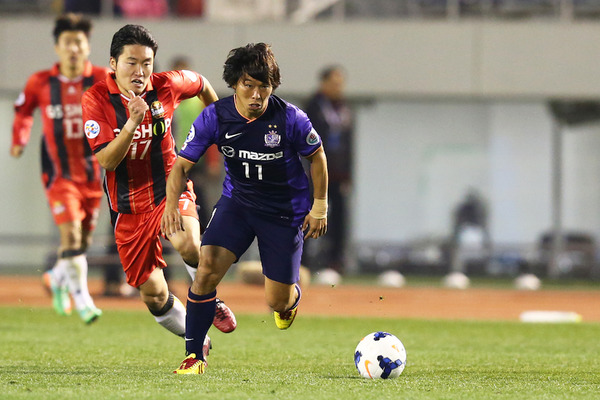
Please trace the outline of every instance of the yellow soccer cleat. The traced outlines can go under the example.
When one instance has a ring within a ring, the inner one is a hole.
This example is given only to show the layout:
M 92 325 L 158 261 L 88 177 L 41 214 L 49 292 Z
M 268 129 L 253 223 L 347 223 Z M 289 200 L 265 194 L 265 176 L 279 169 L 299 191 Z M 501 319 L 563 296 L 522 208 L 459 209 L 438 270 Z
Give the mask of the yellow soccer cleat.
M 280 313 L 274 310 L 274 317 L 276 325 L 279 329 L 284 330 L 289 328 L 293 322 L 296 316 L 298 307 L 297 306 L 287 311 Z
M 180 366 L 177 370 L 173 371 L 173 373 L 178 374 L 203 374 L 207 366 L 207 362 L 206 360 L 212 347 L 212 343 L 209 336 L 205 336 L 205 337 L 202 349 L 204 360 L 196 358 L 196 353 L 190 353 L 183 361 Z
M 205 360 L 197 359 L 195 353 L 191 353 L 188 357 L 184 359 L 180 366 L 177 370 L 173 371 L 173 373 L 178 374 L 204 374 L 207 364 Z

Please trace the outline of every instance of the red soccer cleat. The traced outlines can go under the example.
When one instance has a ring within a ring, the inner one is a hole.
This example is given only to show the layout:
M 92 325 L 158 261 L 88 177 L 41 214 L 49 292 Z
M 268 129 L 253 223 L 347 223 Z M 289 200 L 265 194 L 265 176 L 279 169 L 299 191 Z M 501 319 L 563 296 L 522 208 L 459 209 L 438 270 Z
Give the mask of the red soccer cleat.
M 236 329 L 237 325 L 237 322 L 234 314 L 231 310 L 221 299 L 217 298 L 216 303 L 215 318 L 214 316 L 213 324 L 216 328 L 225 333 L 229 333 Z

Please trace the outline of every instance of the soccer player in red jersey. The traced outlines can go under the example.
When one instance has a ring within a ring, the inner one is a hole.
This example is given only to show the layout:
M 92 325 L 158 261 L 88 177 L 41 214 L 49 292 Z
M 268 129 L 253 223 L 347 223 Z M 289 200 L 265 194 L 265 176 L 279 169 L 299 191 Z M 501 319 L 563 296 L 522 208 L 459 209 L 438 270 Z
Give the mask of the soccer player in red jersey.
M 15 103 L 15 117 L 13 121 L 11 155 L 16 158 L 21 156 L 29 139 L 33 122 L 33 114 L 36 108 L 40 108 L 43 127 L 42 146 L 42 179 L 53 216 L 60 233 L 60 245 L 58 251 L 58 259 L 54 267 L 44 274 L 44 281 L 52 289 L 54 309 L 61 315 L 71 314 L 70 292 L 76 308 L 84 322 L 91 323 L 102 313 L 94 304 L 87 287 L 87 274 L 88 266 L 85 252 L 91 242 L 91 236 L 96 224 L 101 197 L 101 170 L 84 136 L 82 117 L 81 98 L 84 91 L 95 83 L 105 78 L 108 70 L 102 67 L 94 66 L 87 60 L 90 53 L 89 37 L 92 24 L 90 20 L 76 14 L 67 14 L 57 18 L 53 32 L 56 53 L 59 60 L 51 69 L 38 72 L 32 75 Z
M 82 102 L 86 136 L 93 151 L 101 165 L 106 169 L 105 188 L 109 202 L 117 246 L 128 284 L 139 289 L 142 299 L 159 324 L 181 337 L 185 332 L 185 306 L 169 291 L 162 269 L 167 266 L 162 254 L 160 223 L 165 204 L 167 178 L 177 157 L 171 127 L 173 112 L 182 100 L 197 96 L 207 105 L 217 100 L 217 95 L 207 79 L 198 73 L 190 71 L 171 71 L 153 74 L 153 64 L 158 44 L 147 29 L 138 25 L 126 25 L 113 35 L 110 53 L 110 66 L 113 71 L 103 81 L 96 84 L 84 95 Z M 181 255 L 191 276 L 195 275 L 200 255 L 200 228 L 192 184 L 190 180 L 179 201 L 179 211 L 183 217 L 183 229 L 167 238 Z M 217 302 L 214 325 L 225 333 L 235 329 L 235 317 L 223 302 Z

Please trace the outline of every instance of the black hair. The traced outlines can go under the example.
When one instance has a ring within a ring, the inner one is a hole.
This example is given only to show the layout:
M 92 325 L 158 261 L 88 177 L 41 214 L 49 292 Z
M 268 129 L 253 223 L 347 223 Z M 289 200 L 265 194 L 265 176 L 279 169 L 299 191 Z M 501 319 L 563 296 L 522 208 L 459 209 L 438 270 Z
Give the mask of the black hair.
M 345 73 L 345 69 L 341 65 L 335 64 L 334 65 L 330 65 L 323 68 L 319 73 L 319 78 L 321 82 L 325 81 L 330 78 L 333 73 L 337 71 L 339 71 L 343 73 Z
M 246 74 L 255 79 L 272 86 L 274 90 L 281 84 L 280 70 L 270 46 L 270 45 L 263 43 L 252 44 L 252 43 L 245 46 L 233 49 L 229 53 L 224 65 L 223 80 L 227 83 L 229 87 L 234 87 L 242 76 Z
M 53 34 L 55 43 L 58 43 L 58 40 L 61 34 L 66 31 L 80 31 L 84 33 L 88 37 L 89 37 L 92 26 L 91 20 L 79 14 L 68 13 L 58 17 L 55 21 L 55 25 L 53 30 Z
M 144 27 L 140 25 L 136 25 L 128 24 L 119 29 L 113 36 L 110 49 L 110 56 L 116 60 L 123 52 L 125 45 L 140 45 L 148 47 L 152 49 L 152 50 L 155 57 L 158 49 L 158 44 L 149 31 Z

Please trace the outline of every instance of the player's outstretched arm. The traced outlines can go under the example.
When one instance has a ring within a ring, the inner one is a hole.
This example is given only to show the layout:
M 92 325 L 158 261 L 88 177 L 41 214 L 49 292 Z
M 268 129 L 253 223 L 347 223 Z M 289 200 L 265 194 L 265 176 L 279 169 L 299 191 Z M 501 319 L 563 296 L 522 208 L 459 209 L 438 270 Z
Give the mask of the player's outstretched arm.
M 12 157 L 19 158 L 23 154 L 25 146 L 26 146 L 30 138 L 31 130 L 33 123 L 33 114 L 32 116 L 33 109 L 31 112 L 27 110 L 27 111 L 16 112 L 13 123 L 12 132 L 12 142 L 10 150 L 10 154 Z
M 178 231 L 183 231 L 183 220 L 179 210 L 179 198 L 183 192 L 186 186 L 187 176 L 194 163 L 178 157 L 171 171 L 167 180 L 166 193 L 166 203 L 164 212 L 161 221 L 161 231 L 167 238 L 173 235 Z
M 218 100 L 218 96 L 217 96 L 216 92 L 209 81 L 209 80 L 204 77 L 203 76 L 204 83 L 202 91 L 198 94 L 198 98 L 202 101 L 205 106 L 207 106 Z
M 317 238 L 323 235 L 327 232 L 327 205 L 328 173 L 326 156 L 322 146 L 317 151 L 307 158 L 310 162 L 310 169 L 314 190 L 313 194 L 314 200 L 311 210 L 304 220 L 303 226 L 303 230 L 306 231 L 305 235 L 305 239 L 310 238 Z

